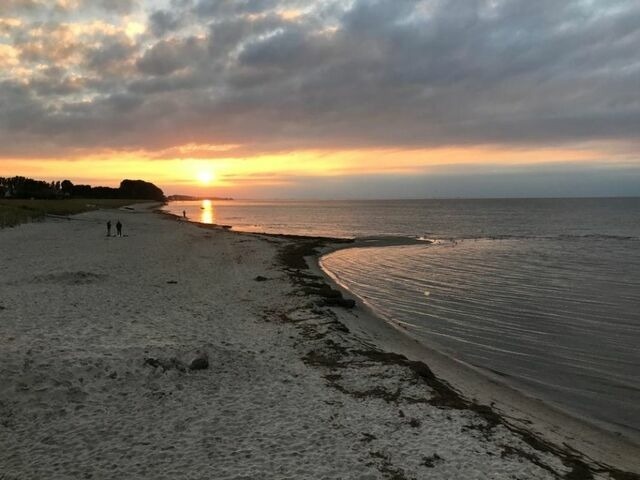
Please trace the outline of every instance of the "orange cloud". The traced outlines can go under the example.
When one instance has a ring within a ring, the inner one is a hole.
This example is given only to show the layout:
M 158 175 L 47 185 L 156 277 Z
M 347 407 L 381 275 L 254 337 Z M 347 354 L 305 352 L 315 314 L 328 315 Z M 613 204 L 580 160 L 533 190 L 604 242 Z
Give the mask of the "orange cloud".
M 0 44 L 0 68 L 6 68 L 15 66 L 19 64 L 19 53 L 13 46 L 4 44 Z
M 0 33 L 7 33 L 19 27 L 23 24 L 22 20 L 18 18 L 5 17 L 0 19 Z

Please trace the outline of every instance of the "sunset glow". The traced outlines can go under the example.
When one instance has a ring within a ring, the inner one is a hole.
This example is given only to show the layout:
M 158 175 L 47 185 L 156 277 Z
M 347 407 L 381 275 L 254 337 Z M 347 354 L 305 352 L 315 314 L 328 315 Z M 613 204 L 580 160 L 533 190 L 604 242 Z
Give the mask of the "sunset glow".
M 214 173 L 211 171 L 204 170 L 199 172 L 198 171 L 197 179 L 199 183 L 205 186 L 206 186 L 210 185 L 213 181 L 215 177 Z
M 370 149 L 335 151 L 301 151 L 281 154 L 257 155 L 240 159 L 222 156 L 208 159 L 171 158 L 155 159 L 147 152 L 106 154 L 72 160 L 50 158 L 22 160 L 5 160 L 2 166 L 29 176 L 54 180 L 59 179 L 59 172 L 73 172 L 72 180 L 77 183 L 117 185 L 122 178 L 150 178 L 172 192 L 201 195 L 212 194 L 216 195 L 250 197 L 252 192 L 275 191 L 306 179 L 319 181 L 339 178 L 348 179 L 368 175 L 383 178 L 390 175 L 399 177 L 421 175 L 438 175 L 482 169 L 522 171 L 535 165 L 539 168 L 577 165 L 597 167 L 598 163 L 607 153 L 598 145 L 590 145 L 583 148 L 516 150 L 494 147 L 423 149 L 411 150 Z M 621 162 L 618 168 L 624 169 L 627 163 Z M 626 158 L 621 151 L 619 155 L 622 160 Z
M 479 2 L 452 22 L 448 3 L 415 0 L 399 10 L 394 2 L 264 2 L 249 8 L 247 2 L 103 2 L 93 8 L 82 2 L 16 0 L 0 8 L 0 176 L 27 175 L 51 181 L 68 177 L 75 183 L 115 185 L 123 178 L 144 178 L 157 184 L 169 193 L 259 197 L 342 197 L 373 196 L 381 190 L 367 192 L 365 184 L 388 181 L 385 196 L 509 195 L 524 189 L 523 194 L 627 194 L 637 192 L 632 180 L 640 180 L 637 127 L 635 58 L 618 42 L 594 42 L 588 33 L 630 17 L 637 7 L 609 9 L 606 2 L 574 2 L 551 18 L 541 6 L 527 6 L 527 16 L 514 15 L 509 2 Z M 465 18 L 475 18 L 473 31 L 465 27 Z M 526 50 L 528 61 L 516 53 Z

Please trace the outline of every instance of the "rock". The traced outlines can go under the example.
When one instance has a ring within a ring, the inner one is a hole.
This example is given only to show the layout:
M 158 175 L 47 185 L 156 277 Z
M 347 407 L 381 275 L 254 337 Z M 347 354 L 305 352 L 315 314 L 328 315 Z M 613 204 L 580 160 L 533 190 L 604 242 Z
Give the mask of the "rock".
M 194 357 L 189 361 L 188 366 L 189 370 L 198 370 L 207 369 L 209 366 L 209 361 L 207 353 L 205 352 L 198 351 Z
M 267 281 L 269 279 L 267 278 L 259 275 L 254 278 L 254 281 L 261 282 Z

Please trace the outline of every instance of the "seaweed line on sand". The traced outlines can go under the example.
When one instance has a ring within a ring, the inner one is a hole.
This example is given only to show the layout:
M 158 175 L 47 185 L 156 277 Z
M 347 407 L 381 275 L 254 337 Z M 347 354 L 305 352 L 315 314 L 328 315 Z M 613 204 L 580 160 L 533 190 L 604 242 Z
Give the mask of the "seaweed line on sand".
M 512 446 L 503 446 L 502 456 L 516 456 L 529 461 L 546 470 L 558 478 L 570 480 L 588 480 L 599 474 L 607 474 L 615 480 L 640 480 L 640 475 L 620 470 L 593 460 L 565 445 L 556 445 L 523 428 L 514 425 L 491 406 L 480 404 L 465 398 L 445 381 L 437 377 L 425 363 L 408 359 L 402 354 L 381 351 L 373 346 L 364 345 L 360 348 L 349 348 L 331 339 L 325 339 L 322 347 L 311 350 L 302 358 L 308 365 L 331 370 L 325 377 L 329 386 L 349 395 L 359 398 L 379 398 L 391 403 L 397 402 L 401 399 L 406 403 L 425 403 L 441 409 L 466 410 L 474 413 L 484 420 L 485 424 L 478 424 L 467 427 L 479 430 L 488 439 L 496 427 L 501 425 L 515 434 L 535 451 L 552 454 L 560 458 L 568 470 L 563 476 L 535 455 Z M 308 297 L 321 299 L 307 304 L 312 312 L 329 319 L 330 328 L 324 330 L 348 334 L 348 328 L 341 323 L 331 309 L 322 309 L 326 304 L 322 302 L 322 298 L 342 295 L 321 277 L 311 273 L 305 257 L 317 257 L 321 248 L 342 248 L 354 242 L 350 240 L 277 235 L 278 238 L 288 240 L 280 246 L 278 261 L 300 293 Z M 362 391 L 351 391 L 340 384 L 341 375 L 337 371 L 348 366 L 355 366 L 367 362 L 404 368 L 411 371 L 415 380 L 425 383 L 434 393 L 429 399 L 408 397 L 403 394 L 401 386 L 392 391 L 376 387 Z M 268 316 L 276 315 L 279 321 L 299 323 L 303 336 L 310 340 L 322 340 L 327 334 L 319 332 L 313 325 L 300 326 L 302 322 L 290 319 L 286 312 L 267 312 Z M 388 459 L 383 454 L 382 471 L 392 478 L 403 478 L 401 469 L 391 466 Z M 381 456 L 373 451 L 372 456 Z

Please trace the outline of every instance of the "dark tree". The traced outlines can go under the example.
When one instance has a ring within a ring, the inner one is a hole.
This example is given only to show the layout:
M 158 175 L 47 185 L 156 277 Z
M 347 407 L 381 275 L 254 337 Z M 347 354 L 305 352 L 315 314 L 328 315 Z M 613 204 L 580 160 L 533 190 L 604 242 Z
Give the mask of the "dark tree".
M 61 182 L 60 187 L 61 192 L 65 195 L 69 196 L 72 194 L 74 185 L 73 184 L 70 180 L 65 180 Z
M 71 196 L 73 197 L 82 198 L 92 198 L 92 187 L 89 185 L 73 185 L 71 192 Z
M 91 198 L 113 199 L 114 198 L 122 198 L 121 192 L 117 189 L 108 187 L 97 186 L 99 187 L 93 187 L 91 191 Z
M 165 201 L 165 197 L 161 189 L 149 182 L 138 180 L 123 180 L 118 188 L 84 185 L 74 185 L 69 179 L 61 182 L 49 182 L 41 181 L 19 176 L 9 178 L 0 177 L 0 195 L 15 198 L 57 198 L 64 197 L 87 198 L 116 199 L 114 198 L 127 199 Z
M 55 197 L 56 193 L 49 183 L 44 181 L 40 181 L 20 176 L 1 179 L 3 190 L 8 196 L 15 198 L 50 198 Z
M 164 201 L 165 197 L 163 191 L 152 183 L 139 180 L 130 180 L 126 179 L 121 182 L 119 190 L 122 198 L 141 199 L 146 199 L 160 201 Z

